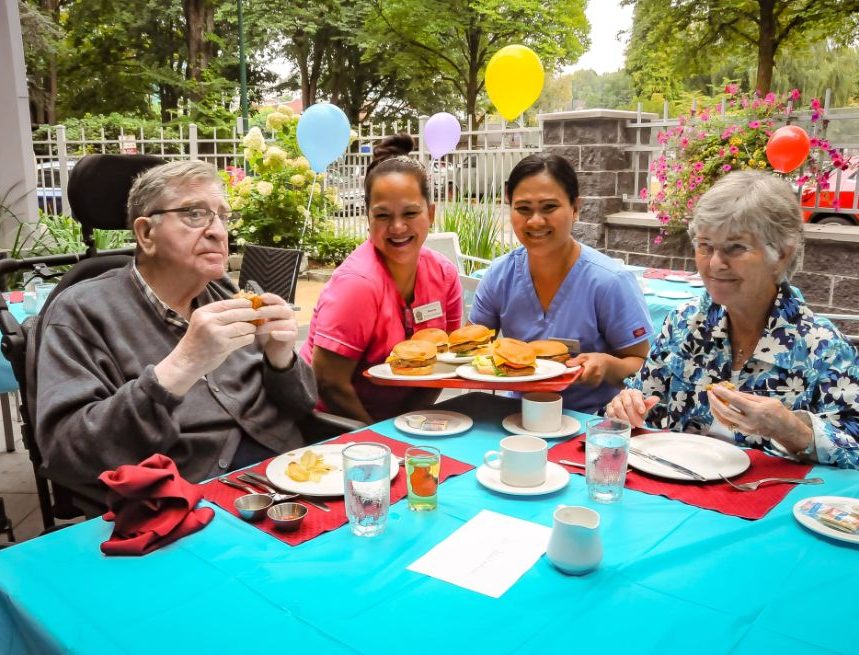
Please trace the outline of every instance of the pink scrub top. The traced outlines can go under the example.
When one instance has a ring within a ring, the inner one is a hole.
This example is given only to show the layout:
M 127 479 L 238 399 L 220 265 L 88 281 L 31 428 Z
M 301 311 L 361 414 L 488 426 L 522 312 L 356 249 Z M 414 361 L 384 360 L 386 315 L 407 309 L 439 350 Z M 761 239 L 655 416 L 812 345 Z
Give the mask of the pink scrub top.
M 384 362 L 395 344 L 410 337 L 413 332 L 426 328 L 439 328 L 449 332 L 460 327 L 462 322 L 462 292 L 456 267 L 445 256 L 425 248 L 421 249 L 417 269 L 413 301 L 408 308 L 380 255 L 368 239 L 353 252 L 337 269 L 322 291 L 311 320 L 308 337 L 300 352 L 301 357 L 310 364 L 314 347 L 320 347 L 358 362 L 352 381 L 361 402 L 374 419 L 379 420 L 399 414 L 413 389 L 376 386 L 362 376 L 363 370 Z M 434 318 L 417 323 L 420 311 L 438 302 L 442 313 Z M 319 409 L 326 409 L 320 400 Z

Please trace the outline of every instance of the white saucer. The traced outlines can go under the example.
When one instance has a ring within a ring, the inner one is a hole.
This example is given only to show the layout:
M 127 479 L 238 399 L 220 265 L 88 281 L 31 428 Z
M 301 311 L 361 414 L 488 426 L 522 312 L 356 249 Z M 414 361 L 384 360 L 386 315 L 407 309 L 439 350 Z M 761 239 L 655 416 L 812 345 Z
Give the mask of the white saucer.
M 673 274 L 669 274 L 663 278 L 665 281 L 683 283 L 688 283 L 690 280 L 690 276 L 681 275 Z
M 469 417 L 463 414 L 456 412 L 436 410 L 426 410 L 428 411 L 411 412 L 396 417 L 394 421 L 395 427 L 403 432 L 420 436 L 437 437 L 450 436 L 464 432 L 471 428 L 473 424 L 473 420 Z M 448 426 L 446 429 L 433 431 L 413 427 L 408 424 L 408 417 L 415 415 L 422 416 L 429 420 L 448 420 Z
M 801 512 L 800 508 L 805 502 L 810 501 L 820 502 L 832 505 L 837 505 L 853 507 L 859 506 L 859 499 L 855 498 L 826 496 L 818 496 L 803 499 L 797 502 L 793 508 L 793 515 L 799 523 L 810 530 L 833 539 L 843 541 L 850 543 L 859 544 L 859 534 L 851 534 L 832 528 Z
M 655 291 L 655 296 L 671 299 L 691 299 L 696 297 L 696 294 L 690 292 L 682 291 L 665 290 Z
M 560 465 L 552 462 L 547 462 L 546 479 L 543 484 L 531 487 L 517 487 L 508 485 L 500 481 L 501 470 L 490 468 L 484 464 L 477 469 L 476 476 L 479 483 L 490 490 L 511 495 L 540 495 L 555 492 L 565 487 L 568 483 L 570 474 Z
M 699 278 L 692 278 L 694 279 L 690 279 L 687 283 L 690 287 L 700 288 L 705 286 L 703 281 Z
M 581 430 L 581 425 L 579 421 L 572 417 L 567 415 L 562 415 L 562 424 L 559 430 L 551 432 L 534 432 L 526 430 L 522 425 L 521 421 L 522 417 L 521 412 L 507 416 L 502 422 L 502 427 L 509 432 L 516 434 L 534 436 L 546 439 L 560 438 L 576 434 Z

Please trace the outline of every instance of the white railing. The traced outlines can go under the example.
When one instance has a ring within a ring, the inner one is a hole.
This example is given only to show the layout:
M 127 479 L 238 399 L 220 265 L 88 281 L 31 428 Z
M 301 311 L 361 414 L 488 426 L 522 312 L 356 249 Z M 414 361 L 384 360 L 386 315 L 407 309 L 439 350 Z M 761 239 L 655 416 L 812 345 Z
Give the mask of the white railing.
M 511 246 L 513 239 L 503 202 L 504 183 L 513 166 L 524 157 L 542 149 L 542 130 L 537 127 L 525 127 L 514 124 L 485 124 L 473 130 L 470 121 L 462 134 L 460 148 L 435 162 L 423 146 L 422 134 L 426 118 L 422 118 L 417 126 L 412 123 L 359 127 L 357 146 L 329 167 L 327 184 L 337 188 L 344 206 L 332 219 L 337 234 L 359 236 L 367 234 L 363 184 L 366 168 L 372 158 L 373 145 L 390 134 L 404 132 L 414 136 L 419 148 L 411 154 L 427 167 L 432 194 L 439 218 L 451 203 L 466 203 L 482 211 L 493 211 L 501 225 L 504 243 Z M 212 138 L 201 138 L 195 123 L 186 127 L 180 125 L 178 138 L 168 138 L 162 129 L 157 137 L 121 132 L 117 138 L 107 138 L 103 130 L 96 134 L 68 130 L 62 125 L 49 128 L 46 139 L 34 142 L 37 171 L 37 195 L 40 208 L 51 213 L 70 213 L 67 197 L 68 174 L 76 161 L 86 154 L 128 152 L 157 155 L 166 159 L 204 159 L 220 168 L 244 165 L 242 137 L 235 128 L 227 133 L 214 131 Z
M 801 125 L 810 135 L 822 139 L 826 138 L 848 158 L 849 167 L 847 171 L 836 171 L 829 175 L 829 190 L 803 193 L 801 199 L 803 211 L 816 216 L 813 220 L 826 215 L 859 214 L 859 186 L 856 182 L 859 177 L 859 110 L 852 108 L 831 108 L 831 91 L 826 90 L 819 120 L 812 122 L 810 110 L 796 111 L 790 103 L 781 119 L 781 123 Z M 635 131 L 635 143 L 625 149 L 631 154 L 633 172 L 631 189 L 624 189 L 623 200 L 633 209 L 644 211 L 648 202 L 640 197 L 641 188 L 647 188 L 650 175 L 650 164 L 667 149 L 657 141 L 657 132 L 679 125 L 679 120 L 668 116 L 669 106 L 667 100 L 663 106 L 663 115 L 658 118 L 645 117 L 639 102 L 637 118 L 626 125 Z M 723 100 L 718 110 L 719 115 L 726 114 L 726 104 Z M 692 112 L 697 110 L 693 101 Z M 844 220 L 854 225 L 854 221 Z

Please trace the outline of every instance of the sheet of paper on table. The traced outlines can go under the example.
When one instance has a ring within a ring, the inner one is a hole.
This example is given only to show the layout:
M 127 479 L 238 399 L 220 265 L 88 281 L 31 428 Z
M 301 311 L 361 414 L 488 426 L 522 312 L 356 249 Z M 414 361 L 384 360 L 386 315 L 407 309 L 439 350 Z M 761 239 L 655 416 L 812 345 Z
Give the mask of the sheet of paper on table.
M 494 512 L 483 510 L 451 535 L 409 566 L 408 570 L 418 572 L 498 599 L 529 569 L 534 565 L 546 549 L 551 531 L 549 527 Z

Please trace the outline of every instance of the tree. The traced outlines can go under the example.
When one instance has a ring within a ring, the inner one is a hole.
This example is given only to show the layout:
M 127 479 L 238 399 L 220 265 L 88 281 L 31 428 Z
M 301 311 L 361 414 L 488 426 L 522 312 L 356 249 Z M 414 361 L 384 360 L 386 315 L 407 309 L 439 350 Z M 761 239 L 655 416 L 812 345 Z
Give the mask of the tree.
M 409 76 L 412 89 L 420 89 L 421 93 L 411 95 L 422 113 L 436 95 L 452 90 L 459 100 L 459 107 L 445 107 L 468 115 L 476 126 L 482 122 L 485 107 L 482 103 L 485 68 L 492 55 L 505 45 L 520 43 L 534 49 L 547 71 L 575 62 L 588 46 L 588 24 L 584 14 L 585 0 L 372 0 L 373 10 L 365 24 L 361 40 L 369 55 L 383 57 L 387 72 Z
M 661 70 L 670 74 L 684 69 L 688 72 L 706 72 L 725 58 L 734 55 L 747 62 L 755 62 L 756 72 L 754 88 L 762 94 L 770 92 L 778 53 L 783 49 L 829 38 L 843 44 L 849 44 L 859 36 L 859 0 L 624 0 L 626 4 L 635 4 L 634 24 L 626 63 L 640 90 L 646 88 L 640 73 Z M 662 88 L 669 94 L 676 89 Z

